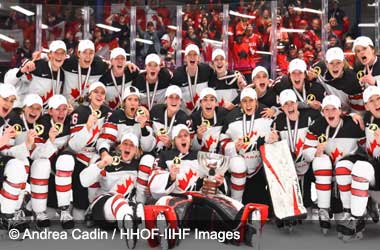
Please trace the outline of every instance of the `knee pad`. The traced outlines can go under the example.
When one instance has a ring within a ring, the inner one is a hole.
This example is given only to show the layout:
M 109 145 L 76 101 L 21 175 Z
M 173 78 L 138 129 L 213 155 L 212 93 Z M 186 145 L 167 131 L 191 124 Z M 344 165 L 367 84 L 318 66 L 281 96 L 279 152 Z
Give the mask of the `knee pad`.
M 245 163 L 245 161 L 241 156 L 231 157 L 229 164 L 229 168 L 232 173 L 246 173 L 247 171 L 247 167 Z
M 154 164 L 155 160 L 155 157 L 151 155 L 148 154 L 143 156 L 142 157 L 140 161 L 140 165 L 142 165 L 152 168 Z
M 38 159 L 34 161 L 31 167 L 31 176 L 32 178 L 41 179 L 48 179 L 50 175 L 51 169 L 51 165 L 50 160 L 46 159 Z
M 330 159 L 327 155 L 323 154 L 323 155 L 319 157 L 315 157 L 312 163 L 313 170 L 314 172 L 318 170 L 329 170 L 327 169 L 332 170 L 332 164 Z
M 67 171 L 73 171 L 75 164 L 75 160 L 73 156 L 69 154 L 63 154 L 58 157 L 56 161 L 56 170 Z
M 368 182 L 372 182 L 374 179 L 374 169 L 372 165 L 368 162 L 364 161 L 356 161 L 352 168 L 351 175 L 357 177 L 366 179 Z
M 17 184 L 20 183 L 25 183 L 27 179 L 27 175 L 28 176 L 26 171 L 24 162 L 20 160 L 16 159 L 12 159 L 10 160 L 9 160 L 5 167 L 4 174 L 10 182 Z
M 351 174 L 352 166 L 354 165 L 351 161 L 345 160 L 341 160 L 336 164 L 335 171 L 336 181 L 338 185 L 347 185 L 351 183 Z

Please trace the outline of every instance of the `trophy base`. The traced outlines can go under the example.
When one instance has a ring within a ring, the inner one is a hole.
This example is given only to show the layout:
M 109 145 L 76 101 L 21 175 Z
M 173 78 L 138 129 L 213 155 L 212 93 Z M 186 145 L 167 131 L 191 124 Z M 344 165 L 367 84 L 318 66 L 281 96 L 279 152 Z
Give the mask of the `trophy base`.
M 218 188 L 218 184 L 217 184 L 216 180 L 211 181 L 209 180 L 205 180 L 204 179 L 202 188 L 201 190 L 203 194 L 208 195 L 216 195 L 217 193 Z

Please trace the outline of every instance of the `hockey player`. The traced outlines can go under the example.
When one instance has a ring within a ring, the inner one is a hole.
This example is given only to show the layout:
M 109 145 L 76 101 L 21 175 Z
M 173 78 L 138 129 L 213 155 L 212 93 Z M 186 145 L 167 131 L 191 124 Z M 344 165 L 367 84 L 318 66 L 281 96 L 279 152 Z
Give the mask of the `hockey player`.
M 180 110 L 181 103 L 182 99 L 182 92 L 180 88 L 175 85 L 171 85 L 166 89 L 165 96 L 165 104 L 158 104 L 153 107 L 150 112 L 150 118 L 151 116 L 153 130 L 156 136 L 157 143 L 155 149 L 157 153 L 168 148 L 171 148 L 171 135 L 173 127 L 178 124 L 184 124 L 189 127 L 191 127 L 191 120 L 184 111 Z
M 223 174 L 215 174 L 213 177 L 216 183 L 218 190 L 216 195 L 207 195 L 197 192 L 188 192 L 200 190 L 205 193 L 209 191 L 208 186 L 203 182 L 209 173 L 198 164 L 196 151 L 190 150 L 191 144 L 191 140 L 189 128 L 186 125 L 180 124 L 173 128 L 172 137 L 175 148 L 161 153 L 158 162 L 158 169 L 153 172 L 149 180 L 150 191 L 154 198 L 158 199 L 155 205 L 169 205 L 176 211 L 176 215 L 169 225 L 173 223 L 183 226 L 198 227 L 201 225 L 203 229 L 211 229 L 209 224 L 213 224 L 211 217 L 221 218 L 219 222 L 213 221 L 219 225 L 212 230 L 228 231 L 235 230 L 240 230 L 240 236 L 230 242 L 240 242 L 244 240 L 248 245 L 252 245 L 255 236 L 259 229 L 254 227 L 252 223 L 266 216 L 268 208 L 260 204 L 249 204 L 245 206 L 239 202 L 224 195 L 228 190 Z M 161 246 L 165 246 L 170 248 L 174 247 L 173 241 L 166 242 L 166 239 L 161 239 Z M 164 217 L 168 220 L 166 213 Z M 165 224 L 164 226 L 159 228 L 166 228 Z M 185 223 L 191 223 L 189 226 Z
M 192 150 L 200 150 L 208 152 L 213 152 L 215 153 L 219 151 L 218 148 L 222 127 L 223 127 L 225 118 L 228 113 L 226 109 L 218 105 L 218 99 L 216 90 L 208 87 L 203 89 L 200 93 L 200 109 L 193 112 L 191 116 L 192 120 L 192 129 L 195 133 L 195 137 L 192 141 Z
M 372 41 L 369 37 L 361 36 L 356 38 L 353 44 L 352 50 L 355 54 L 355 55 L 359 62 L 360 62 L 358 66 L 354 68 L 357 78 L 359 78 L 359 82 L 365 87 L 370 85 L 375 86 L 380 86 L 380 60 L 378 56 L 376 56 L 376 51 L 374 45 Z
M 110 56 L 111 68 L 100 77 L 99 81 L 103 83 L 106 87 L 107 91 L 106 92 L 106 100 L 105 104 L 109 106 L 113 110 L 117 109 L 120 105 L 122 99 L 123 101 L 122 94 L 126 86 L 130 86 L 132 84 L 132 80 L 136 78 L 138 74 L 137 70 L 136 72 L 131 72 L 128 67 L 125 67 L 126 63 L 126 53 L 124 49 L 118 47 L 112 50 Z
M 285 140 L 287 141 L 295 163 L 296 171 L 300 181 L 303 195 L 303 203 L 310 211 L 314 204 L 311 199 L 311 182 L 314 181 L 313 171 L 310 167 L 310 163 L 305 161 L 303 154 L 304 143 L 306 138 L 306 134 L 308 130 L 308 127 L 321 117 L 320 112 L 313 109 L 298 109 L 297 97 L 292 89 L 288 89 L 281 91 L 279 99 L 283 113 L 279 114 L 273 123 L 273 129 L 278 131 L 279 140 Z
M 227 115 L 221 135 L 221 152 L 227 156 L 231 157 L 230 161 L 231 181 L 231 197 L 241 202 L 245 186 L 247 175 L 253 185 L 254 181 L 258 186 L 250 190 L 250 199 L 254 196 L 252 193 L 253 189 L 257 190 L 260 194 L 260 198 L 269 199 L 265 194 L 265 186 L 266 184 L 264 172 L 260 171 L 262 167 L 262 163 L 260 155 L 259 148 L 265 141 L 265 137 L 269 137 L 271 131 L 270 127 L 273 120 L 267 118 L 263 118 L 261 114 L 264 110 L 264 105 L 258 104 L 256 91 L 251 88 L 244 88 L 240 96 L 241 104 L 241 108 L 236 108 Z M 256 174 L 258 176 L 253 178 Z
M 8 230 L 15 229 L 22 233 L 30 226 L 25 220 L 22 210 L 19 210 L 21 205 L 20 198 L 22 191 L 25 187 L 28 175 L 23 161 L 16 158 L 10 157 L 3 154 L 4 149 L 16 135 L 15 127 L 9 125 L 6 117 L 11 111 L 17 95 L 16 89 L 11 84 L 0 84 L 0 153 L 0 235 L 4 234 L 8 235 Z M 20 155 L 27 155 L 29 152 L 26 144 L 18 145 Z
M 322 104 L 322 113 L 324 118 L 317 120 L 314 124 L 310 126 L 307 134 L 303 152 L 304 157 L 307 162 L 312 162 L 312 167 L 316 181 L 316 185 L 319 213 L 320 226 L 325 235 L 331 226 L 329 218 L 331 194 L 332 193 L 333 173 L 335 173 L 337 183 L 340 195 L 342 199 L 344 209 L 347 208 L 346 198 L 349 194 L 350 188 L 345 176 L 354 163 L 363 159 L 363 157 L 357 154 L 359 149 L 358 145 L 363 145 L 365 141 L 364 133 L 356 123 L 350 117 L 342 116 L 340 99 L 336 96 L 330 95 L 324 98 Z M 342 228 L 338 224 L 338 231 Z M 336 210 L 334 213 L 341 212 Z
M 288 76 L 283 76 L 275 82 L 273 89 L 279 95 L 283 89 L 293 89 L 296 95 L 299 102 L 299 108 L 312 108 L 318 110 L 321 108 L 321 102 L 325 94 L 324 88 L 318 83 L 314 81 L 310 81 L 306 79 L 306 73 L 307 67 L 306 63 L 302 60 L 297 58 L 292 60 L 289 64 L 288 69 Z
M 140 103 L 146 107 L 150 110 L 155 104 L 160 104 L 165 102 L 165 92 L 172 78 L 172 73 L 168 69 L 164 67 L 160 67 L 161 63 L 160 57 L 156 54 L 149 54 L 145 59 L 146 74 L 140 74 L 136 77 L 132 83 L 132 85 L 140 91 L 141 95 L 140 99 Z
M 325 58 L 326 58 L 325 62 L 321 62 L 316 64 L 313 69 L 315 73 L 319 73 L 317 77 L 319 81 L 325 89 L 327 94 L 330 95 L 332 94 L 337 96 L 341 100 L 342 106 L 342 110 L 347 113 L 353 112 L 361 114 L 364 112 L 364 106 L 362 96 L 363 89 L 358 80 L 353 70 L 345 66 L 345 59 L 343 51 L 338 47 L 334 47 L 327 50 Z M 323 63 L 326 65 L 319 65 Z
M 145 165 L 153 165 L 154 161 L 154 157 L 150 155 L 146 155 L 141 158 L 141 153 L 139 149 L 139 140 L 135 134 L 128 132 L 121 137 L 120 143 L 115 151 L 111 152 L 112 157 L 103 159 L 91 164 L 80 173 L 80 182 L 84 187 L 88 187 L 98 182 L 100 186 L 98 190 L 96 199 L 90 204 L 94 222 L 99 226 L 106 229 L 116 226 L 116 222 L 119 228 L 125 232 L 132 229 L 136 229 L 139 224 L 143 223 L 150 224 L 144 221 L 145 213 L 153 214 L 152 208 L 144 208 L 142 203 L 135 203 L 135 190 L 137 182 L 137 174 L 140 164 Z M 135 248 L 137 237 L 127 236 L 126 241 L 128 248 Z
M 196 108 L 198 104 L 199 94 L 203 88 L 208 87 L 208 83 L 213 73 L 213 72 L 210 66 L 206 64 L 200 62 L 200 52 L 198 47 L 193 44 L 189 44 L 185 50 L 185 59 L 186 65 L 177 68 L 173 75 L 172 84 L 179 86 L 181 88 L 183 95 L 183 106 L 184 107 L 180 108 L 190 115 L 192 111 Z
M 70 212 L 69 207 L 71 199 L 72 186 L 72 182 L 71 178 L 75 163 L 74 158 L 69 152 L 65 151 L 66 150 L 70 134 L 70 119 L 68 116 L 68 104 L 66 98 L 62 95 L 54 95 L 49 99 L 48 106 L 48 113 L 40 117 L 36 123 L 41 130 L 35 140 L 36 145 L 31 154 L 32 163 L 30 172 L 31 196 L 31 202 L 36 221 L 37 227 L 44 228 L 50 226 L 50 221 L 46 213 L 47 203 L 52 207 L 58 208 L 58 212 L 61 224 L 64 229 L 70 229 L 74 227 L 74 221 Z
M 63 88 L 63 94 L 68 100 L 69 104 L 75 104 L 74 107 L 75 108 L 80 104 L 84 103 L 90 84 L 94 82 L 99 80 L 102 75 L 106 72 L 109 66 L 107 62 L 103 61 L 99 56 L 95 56 L 95 50 L 94 43 L 89 40 L 82 40 L 79 42 L 77 55 L 72 55 L 70 58 L 66 59 L 62 67 L 64 71 L 65 75 L 65 80 Z M 137 68 L 133 63 L 128 63 L 124 66 L 127 66 L 131 72 L 134 72 Z
M 49 45 L 48 60 L 42 59 L 35 61 L 27 61 L 18 69 L 13 69 L 7 72 L 5 79 L 5 82 L 15 85 L 19 92 L 24 94 L 20 98 L 21 105 L 25 96 L 30 93 L 34 93 L 39 95 L 42 98 L 44 106 L 46 106 L 49 98 L 55 94 L 61 94 L 63 85 L 65 78 L 62 68 L 61 68 L 66 58 L 66 46 L 64 42 L 60 40 L 55 40 Z
M 76 162 L 72 177 L 73 183 L 73 204 L 75 209 L 86 209 L 91 201 L 93 200 L 97 188 L 97 184 L 89 188 L 88 191 L 80 185 L 79 176 L 80 172 L 88 166 L 93 158 L 97 156 L 96 143 L 100 135 L 103 125 L 111 114 L 111 110 L 106 106 L 104 104 L 106 96 L 106 88 L 104 84 L 100 82 L 95 82 L 90 85 L 88 98 L 90 105 L 80 105 L 74 111 L 71 116 L 71 121 L 70 138 L 68 142 L 69 147 L 75 154 L 75 158 Z M 77 210 L 75 214 L 80 214 Z
M 115 146 L 117 142 L 119 142 L 123 134 L 127 132 L 131 132 L 137 135 L 143 152 L 151 152 L 154 148 L 156 144 L 155 136 L 152 127 L 147 124 L 149 115 L 147 110 L 140 106 L 140 94 L 137 88 L 130 86 L 125 89 L 123 102 L 124 104 L 124 109 L 115 110 L 103 126 L 101 134 L 97 143 L 96 147 L 103 160 L 106 157 L 110 157 L 109 153 Z M 146 189 L 148 174 L 144 174 L 138 178 L 140 178 L 137 195 L 140 202 L 145 202 L 145 194 L 141 193 Z M 144 169 L 143 173 L 149 173 L 150 169 Z
M 209 82 L 208 86 L 216 90 L 216 92 L 219 97 L 218 102 L 219 106 L 223 107 L 229 110 L 233 109 L 235 106 L 232 102 L 238 95 L 238 90 L 243 88 L 247 85 L 243 75 L 237 71 L 234 72 L 228 69 L 227 59 L 225 53 L 222 49 L 215 49 L 212 54 L 212 64 L 214 71 Z

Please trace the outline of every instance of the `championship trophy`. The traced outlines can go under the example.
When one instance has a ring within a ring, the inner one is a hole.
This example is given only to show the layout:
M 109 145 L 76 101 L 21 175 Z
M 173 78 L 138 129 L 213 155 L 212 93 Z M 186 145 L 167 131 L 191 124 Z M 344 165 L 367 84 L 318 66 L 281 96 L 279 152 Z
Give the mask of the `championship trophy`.
M 206 170 L 207 175 L 204 179 L 202 189 L 202 193 L 206 195 L 216 195 L 218 187 L 215 177 L 216 174 L 223 175 L 227 170 L 229 161 L 229 157 L 219 154 L 199 151 L 197 159 L 200 166 Z

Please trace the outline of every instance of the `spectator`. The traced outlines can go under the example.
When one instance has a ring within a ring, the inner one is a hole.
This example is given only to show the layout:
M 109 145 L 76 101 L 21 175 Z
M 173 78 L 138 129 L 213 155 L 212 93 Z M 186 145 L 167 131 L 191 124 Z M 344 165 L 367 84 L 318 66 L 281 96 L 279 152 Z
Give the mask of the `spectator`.
M 14 57 L 13 67 L 19 67 L 25 59 L 30 59 L 32 56 L 33 50 L 31 42 L 29 39 L 25 39 L 23 43 L 23 46 L 17 49 Z
M 160 38 L 159 40 L 160 35 L 159 32 L 157 32 L 153 23 L 154 22 L 149 21 L 147 24 L 147 30 L 141 34 L 144 39 L 152 41 L 153 43 L 152 45 L 148 44 L 144 44 L 143 51 L 143 56 L 145 57 L 146 55 L 154 53 L 154 54 L 158 54 L 160 50 Z M 140 29 L 140 36 L 142 31 Z

